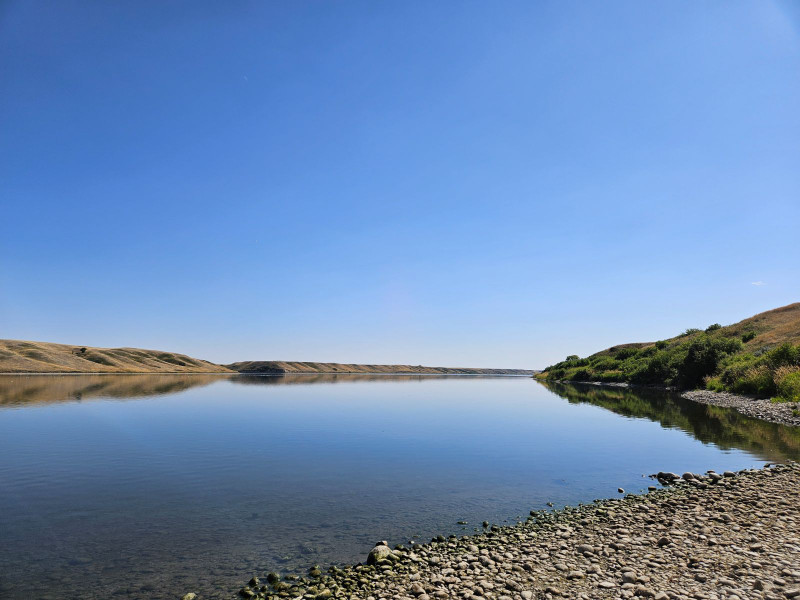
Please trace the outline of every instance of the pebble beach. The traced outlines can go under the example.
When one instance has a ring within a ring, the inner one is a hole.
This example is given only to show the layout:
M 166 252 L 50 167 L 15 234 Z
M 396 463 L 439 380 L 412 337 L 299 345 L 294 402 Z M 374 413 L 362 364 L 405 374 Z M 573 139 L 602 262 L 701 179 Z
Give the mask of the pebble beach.
M 363 564 L 323 571 L 314 567 L 307 577 L 280 577 L 273 573 L 254 578 L 237 593 L 240 598 L 315 600 L 334 598 L 373 600 L 427 600 L 457 598 L 468 600 L 527 600 L 560 598 L 595 599 L 653 598 L 657 600 L 707 600 L 756 598 L 770 600 L 800 598 L 800 464 L 795 462 L 736 472 L 692 474 L 657 473 L 647 494 L 631 495 L 620 489 L 620 497 L 553 511 L 533 511 L 524 523 L 502 527 L 485 523 L 484 533 L 462 537 L 439 538 L 423 545 L 390 547 L 381 541 L 375 545 Z M 198 598 L 191 592 L 183 600 Z

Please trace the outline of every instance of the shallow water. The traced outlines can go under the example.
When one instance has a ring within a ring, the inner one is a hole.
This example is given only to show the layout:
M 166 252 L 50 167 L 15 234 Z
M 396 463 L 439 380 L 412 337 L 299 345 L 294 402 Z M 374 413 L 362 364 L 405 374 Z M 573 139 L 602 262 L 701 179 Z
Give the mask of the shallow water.
M 205 598 L 230 597 L 255 573 L 301 571 L 312 565 L 362 561 L 375 540 L 386 539 L 392 544 L 472 532 L 481 521 L 514 522 L 551 500 L 557 506 L 617 495 L 617 486 L 636 492 L 653 483 L 642 476 L 662 469 L 679 472 L 760 467 L 764 462 L 800 457 L 800 430 L 757 421 L 725 409 L 695 404 L 665 393 L 557 385 L 544 386 L 528 378 L 340 376 L 245 377 L 239 376 L 106 375 L 102 376 L 0 376 L 0 598 L 175 598 L 191 590 Z

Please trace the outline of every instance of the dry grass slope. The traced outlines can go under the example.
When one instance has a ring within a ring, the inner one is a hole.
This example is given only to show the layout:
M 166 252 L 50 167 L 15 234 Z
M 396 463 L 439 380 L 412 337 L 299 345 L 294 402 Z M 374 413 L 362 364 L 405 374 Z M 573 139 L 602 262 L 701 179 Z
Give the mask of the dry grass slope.
M 0 340 L 0 373 L 227 373 L 232 372 L 225 367 L 206 361 L 175 353 L 131 348 L 102 348 L 75 346 L 43 342 L 12 340 Z
M 770 348 L 785 343 L 800 344 L 800 302 L 795 303 L 764 312 L 730 325 L 722 327 L 718 332 L 728 337 L 741 337 L 747 333 L 753 332 L 755 336 L 744 344 L 744 351 L 751 352 L 763 348 Z M 621 344 L 597 353 L 595 355 L 611 354 L 622 348 L 642 348 L 654 345 L 655 341 L 654 342 L 632 343 Z M 670 343 L 677 341 L 681 336 L 677 336 L 666 340 Z

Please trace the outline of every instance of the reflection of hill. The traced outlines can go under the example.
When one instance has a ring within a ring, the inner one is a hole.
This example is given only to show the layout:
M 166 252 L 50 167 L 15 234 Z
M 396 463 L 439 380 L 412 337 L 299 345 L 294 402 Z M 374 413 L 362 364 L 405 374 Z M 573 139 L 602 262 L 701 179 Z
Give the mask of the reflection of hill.
M 248 385 L 281 385 L 384 381 L 427 381 L 454 377 L 445 375 L 388 375 L 366 374 L 304 374 L 282 375 L 192 374 L 103 374 L 21 375 L 0 375 L 0 407 L 30 404 L 75 401 L 97 398 L 118 398 L 122 399 L 172 394 L 225 379 L 234 383 Z M 471 380 L 490 376 L 470 376 Z
M 681 429 L 704 443 L 712 443 L 724 449 L 743 449 L 764 457 L 780 455 L 788 459 L 797 459 L 800 455 L 800 428 L 778 425 L 745 416 L 733 409 L 704 405 L 684 399 L 676 394 L 654 389 L 608 387 L 585 384 L 565 384 L 550 382 L 540 382 L 551 391 L 573 403 L 588 403 L 628 417 L 644 418 L 660 423 L 663 427 Z
M 104 397 L 119 398 L 143 397 L 175 393 L 199 386 L 204 386 L 226 377 L 225 375 L 198 374 L 185 375 L 155 374 L 123 375 L 118 373 L 107 375 L 8 375 L 0 376 L 0 406 L 61 402 Z
M 401 375 L 412 374 L 455 375 L 533 375 L 535 371 L 520 369 L 464 368 L 436 367 L 428 367 L 420 365 L 391 365 L 328 363 L 277 361 L 245 361 L 230 364 L 224 366 L 237 372 L 253 374 L 300 374 L 304 373 L 317 374 L 394 374 Z
M 279 385 L 354 382 L 397 381 L 430 381 L 436 379 L 452 379 L 456 377 L 466 377 L 470 379 L 494 377 L 487 375 L 472 375 L 468 376 L 462 375 L 397 375 L 365 374 L 298 374 L 276 375 L 243 375 L 229 378 L 233 383 L 255 385 Z

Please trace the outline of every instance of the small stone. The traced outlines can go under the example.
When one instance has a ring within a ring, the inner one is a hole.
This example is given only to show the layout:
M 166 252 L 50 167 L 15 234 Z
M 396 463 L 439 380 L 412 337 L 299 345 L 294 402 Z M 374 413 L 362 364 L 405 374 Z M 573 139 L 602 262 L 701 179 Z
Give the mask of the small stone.
M 585 573 L 583 571 L 579 570 L 573 570 L 568 573 L 567 576 L 568 579 L 580 579 L 585 577 Z
M 196 600 L 197 596 L 198 595 L 192 592 L 191 592 L 182 596 L 181 600 Z

